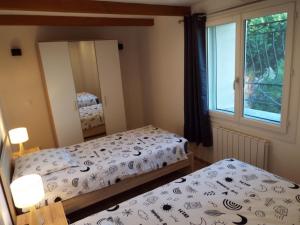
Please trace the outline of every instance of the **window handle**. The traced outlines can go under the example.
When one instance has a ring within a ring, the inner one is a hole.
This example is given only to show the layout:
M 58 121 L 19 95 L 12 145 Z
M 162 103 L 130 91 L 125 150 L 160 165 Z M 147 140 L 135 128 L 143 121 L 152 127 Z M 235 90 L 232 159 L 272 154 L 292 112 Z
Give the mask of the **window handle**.
M 236 84 L 237 86 L 240 82 L 240 79 L 239 78 L 235 78 L 233 84 L 233 88 L 235 91 L 236 88 Z

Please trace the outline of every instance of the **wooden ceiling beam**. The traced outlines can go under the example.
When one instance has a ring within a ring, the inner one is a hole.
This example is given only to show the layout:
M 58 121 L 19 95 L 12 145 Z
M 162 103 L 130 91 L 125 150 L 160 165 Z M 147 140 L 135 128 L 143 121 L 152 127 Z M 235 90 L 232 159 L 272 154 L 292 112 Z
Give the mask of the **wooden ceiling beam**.
M 89 0 L 0 0 L 0 10 L 10 10 L 33 11 L 53 12 L 82 13 L 87 13 L 110 14 L 143 15 L 152 15 L 175 16 L 183 16 L 191 13 L 191 8 L 183 6 L 156 5 L 150 4 L 123 3 L 117 2 L 101 1 Z
M 80 17 L 58 16 L 50 16 L 28 15 L 0 15 L 0 25 L 29 25 L 52 26 L 154 26 L 154 19 L 142 18 L 123 18 L 101 17 Z

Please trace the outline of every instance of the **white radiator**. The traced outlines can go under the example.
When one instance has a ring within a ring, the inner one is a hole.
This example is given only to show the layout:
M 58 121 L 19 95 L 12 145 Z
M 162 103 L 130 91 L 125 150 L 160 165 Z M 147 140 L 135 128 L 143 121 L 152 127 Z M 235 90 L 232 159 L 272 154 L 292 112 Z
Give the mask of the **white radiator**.
M 267 169 L 268 153 L 270 146 L 269 141 L 256 137 L 241 133 L 236 131 L 230 130 L 220 127 L 213 127 L 213 133 L 214 157 L 215 161 L 227 158 L 235 158 L 248 163 L 256 166 L 263 169 Z

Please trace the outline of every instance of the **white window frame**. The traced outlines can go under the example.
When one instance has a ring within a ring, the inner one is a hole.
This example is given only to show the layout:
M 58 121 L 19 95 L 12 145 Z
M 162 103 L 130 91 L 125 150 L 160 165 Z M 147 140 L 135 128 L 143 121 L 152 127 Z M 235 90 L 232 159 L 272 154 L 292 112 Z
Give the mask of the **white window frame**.
M 206 28 L 210 27 L 215 26 L 233 23 L 236 23 L 236 41 L 235 48 L 236 46 L 235 57 L 235 80 L 237 79 L 238 73 L 237 67 L 238 57 L 238 52 L 240 40 L 239 33 L 240 25 L 239 27 L 240 20 L 240 16 L 233 16 L 229 17 L 219 18 L 215 20 L 211 20 L 206 23 Z M 228 118 L 226 119 L 235 120 L 233 119 L 237 118 L 236 111 L 237 113 L 237 99 L 236 92 L 235 90 L 234 105 L 234 112 L 227 112 L 219 110 L 210 110 L 210 114 L 216 117 L 222 117 L 226 116 Z M 209 91 L 213 91 L 211 90 L 209 89 Z
M 236 45 L 235 92 L 235 111 L 233 114 L 215 110 L 210 110 L 210 113 L 212 120 L 218 122 L 224 120 L 228 122 L 232 122 L 238 125 L 247 126 L 264 129 L 267 131 L 275 132 L 281 134 L 286 134 L 288 126 L 288 114 L 290 94 L 290 84 L 292 73 L 293 40 L 294 35 L 295 5 L 294 1 L 289 3 L 281 4 L 274 6 L 268 6 L 256 9 L 255 7 L 243 11 L 239 13 L 235 13 L 226 17 L 221 14 L 212 18 L 208 17 L 207 23 L 207 27 L 225 24 L 228 23 L 235 22 L 237 27 L 236 30 Z M 245 56 L 244 52 L 245 34 L 245 28 L 244 21 L 248 19 L 279 13 L 286 12 L 288 13 L 286 36 L 286 45 L 285 66 L 283 86 L 282 94 L 281 119 L 280 123 L 273 123 L 270 121 L 260 119 L 244 117 L 243 112 L 244 100 L 243 96 L 244 92 L 243 86 L 244 82 L 244 62 Z

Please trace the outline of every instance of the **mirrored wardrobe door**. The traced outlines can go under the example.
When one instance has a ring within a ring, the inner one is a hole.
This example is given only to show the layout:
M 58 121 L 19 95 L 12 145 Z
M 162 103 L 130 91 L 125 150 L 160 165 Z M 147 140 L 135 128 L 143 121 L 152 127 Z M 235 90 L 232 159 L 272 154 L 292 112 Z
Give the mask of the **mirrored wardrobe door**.
M 101 98 L 100 82 L 99 80 L 94 41 L 77 41 L 75 42 L 70 42 L 69 45 L 70 56 L 72 67 L 75 86 L 76 93 L 77 97 L 79 114 L 81 123 L 82 132 L 85 139 L 87 140 L 105 135 L 106 133 L 104 114 L 103 106 Z

